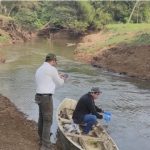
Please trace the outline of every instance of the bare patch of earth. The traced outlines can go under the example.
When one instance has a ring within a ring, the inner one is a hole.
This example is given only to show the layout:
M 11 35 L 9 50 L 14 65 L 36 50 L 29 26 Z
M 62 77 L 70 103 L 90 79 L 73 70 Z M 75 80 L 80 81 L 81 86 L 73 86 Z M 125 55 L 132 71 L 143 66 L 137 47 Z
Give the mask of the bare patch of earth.
M 33 121 L 27 120 L 24 114 L 23 113 L 18 111 L 15 106 L 11 103 L 9 99 L 5 97 L 0 94 L 0 144 L 0 150 L 39 150 L 40 146 L 39 145 L 39 140 L 37 132 L 37 124 Z M 53 145 L 53 149 L 57 150 L 56 145 Z M 57 144 L 60 148 L 59 142 L 57 142 Z
M 39 148 L 38 141 L 39 141 L 37 133 L 37 130 L 35 122 L 27 120 L 25 117 L 25 115 L 17 110 L 15 106 L 11 103 L 10 102 L 7 98 L 0 95 L 0 135 L 0 149 L 3 150 L 38 150 Z

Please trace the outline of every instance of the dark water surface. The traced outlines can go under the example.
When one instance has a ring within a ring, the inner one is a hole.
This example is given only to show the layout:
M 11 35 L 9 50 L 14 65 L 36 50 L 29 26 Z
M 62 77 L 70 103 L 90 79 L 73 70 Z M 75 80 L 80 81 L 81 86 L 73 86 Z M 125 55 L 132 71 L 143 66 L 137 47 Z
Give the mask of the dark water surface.
M 112 119 L 107 130 L 111 136 L 116 142 L 120 150 L 149 150 L 150 148 L 149 144 L 150 138 L 150 83 L 146 81 L 141 81 L 134 79 L 122 76 L 99 69 L 91 67 L 91 66 L 74 60 L 73 53 L 75 46 L 71 47 L 67 47 L 66 43 L 75 42 L 67 39 L 51 41 L 38 39 L 28 43 L 23 44 L 19 44 L 7 46 L 0 49 L 4 53 L 7 58 L 6 64 L 0 64 L 0 93 L 10 98 L 15 105 L 29 117 L 27 118 L 37 121 L 38 117 L 38 108 L 34 101 L 35 90 L 35 86 L 34 77 L 35 71 L 39 65 L 43 63 L 45 55 L 49 52 L 55 52 L 58 56 L 58 67 L 59 71 L 68 73 L 69 78 L 65 85 L 57 90 L 54 96 L 54 110 L 56 113 L 57 107 L 63 98 L 67 97 L 75 99 L 79 99 L 79 97 L 89 91 L 92 86 L 99 86 L 103 92 L 100 98 L 96 101 L 104 110 L 112 112 Z M 51 130 L 54 134 L 52 141 L 55 141 L 55 135 L 57 128 L 55 117 L 54 116 L 53 122 L 54 122 Z

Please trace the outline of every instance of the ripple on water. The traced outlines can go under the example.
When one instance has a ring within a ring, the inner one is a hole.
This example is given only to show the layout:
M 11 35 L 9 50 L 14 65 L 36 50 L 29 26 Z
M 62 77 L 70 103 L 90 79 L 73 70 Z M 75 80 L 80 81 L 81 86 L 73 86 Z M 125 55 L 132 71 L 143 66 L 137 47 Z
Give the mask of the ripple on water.
M 37 121 L 38 109 L 34 102 L 35 86 L 34 78 L 34 74 L 36 69 L 43 61 L 46 54 L 50 52 L 55 52 L 58 56 L 58 68 L 60 72 L 64 72 L 69 74 L 69 78 L 65 84 L 61 89 L 57 90 L 54 96 L 54 112 L 56 112 L 58 106 L 62 99 L 66 97 L 72 98 L 78 100 L 80 97 L 82 95 L 89 91 L 91 87 L 95 86 L 99 86 L 103 92 L 99 99 L 95 102 L 99 105 L 105 110 L 112 112 L 112 119 L 108 129 L 109 132 L 116 142 L 121 150 L 149 150 L 150 132 L 149 128 L 150 126 L 150 118 L 149 120 L 150 112 L 150 86 L 147 82 L 141 81 L 111 73 L 101 69 L 94 68 L 89 65 L 74 61 L 72 56 L 67 54 L 67 53 L 71 51 L 62 46 L 58 47 L 61 44 L 56 45 L 53 43 L 52 47 L 46 42 L 39 41 L 36 43 L 29 44 L 26 46 L 17 46 L 12 49 L 11 46 L 6 52 L 9 53 L 8 62 L 0 66 L 0 93 L 3 93 L 7 96 L 14 102 L 17 107 L 31 118 Z M 52 130 L 55 134 L 56 128 L 56 121 L 54 116 L 54 121 L 53 125 Z M 15 58 L 13 54 L 17 55 Z M 65 49 L 67 51 L 64 53 Z

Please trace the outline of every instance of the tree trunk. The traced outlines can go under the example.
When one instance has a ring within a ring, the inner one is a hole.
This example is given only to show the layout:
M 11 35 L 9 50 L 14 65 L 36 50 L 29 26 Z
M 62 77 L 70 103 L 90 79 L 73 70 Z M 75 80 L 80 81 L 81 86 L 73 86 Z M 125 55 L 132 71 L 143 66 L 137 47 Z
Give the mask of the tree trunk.
M 12 11 L 15 7 L 14 5 L 13 5 L 8 13 L 8 17 L 9 17 Z
M 128 18 L 128 23 L 129 23 L 131 19 L 135 9 L 139 1 L 140 0 L 137 0 L 135 3 L 135 4 L 130 15 L 129 20 Z
M 137 16 L 137 23 L 139 23 L 139 6 L 138 4 Z

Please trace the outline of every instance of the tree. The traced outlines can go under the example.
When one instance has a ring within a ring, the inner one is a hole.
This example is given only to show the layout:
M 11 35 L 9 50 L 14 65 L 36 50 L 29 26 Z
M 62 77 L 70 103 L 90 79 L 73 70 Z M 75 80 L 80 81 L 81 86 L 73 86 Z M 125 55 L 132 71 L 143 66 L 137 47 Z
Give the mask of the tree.
M 15 17 L 17 21 L 21 24 L 24 29 L 28 29 L 28 30 L 36 28 L 36 23 L 38 20 L 37 21 L 37 17 L 36 13 L 31 11 L 30 9 L 26 8 L 22 8 L 16 15 Z
M 137 0 L 135 3 L 135 4 L 130 15 L 129 20 L 128 18 L 128 23 L 129 23 L 133 14 L 135 9 L 138 4 L 139 0 Z

